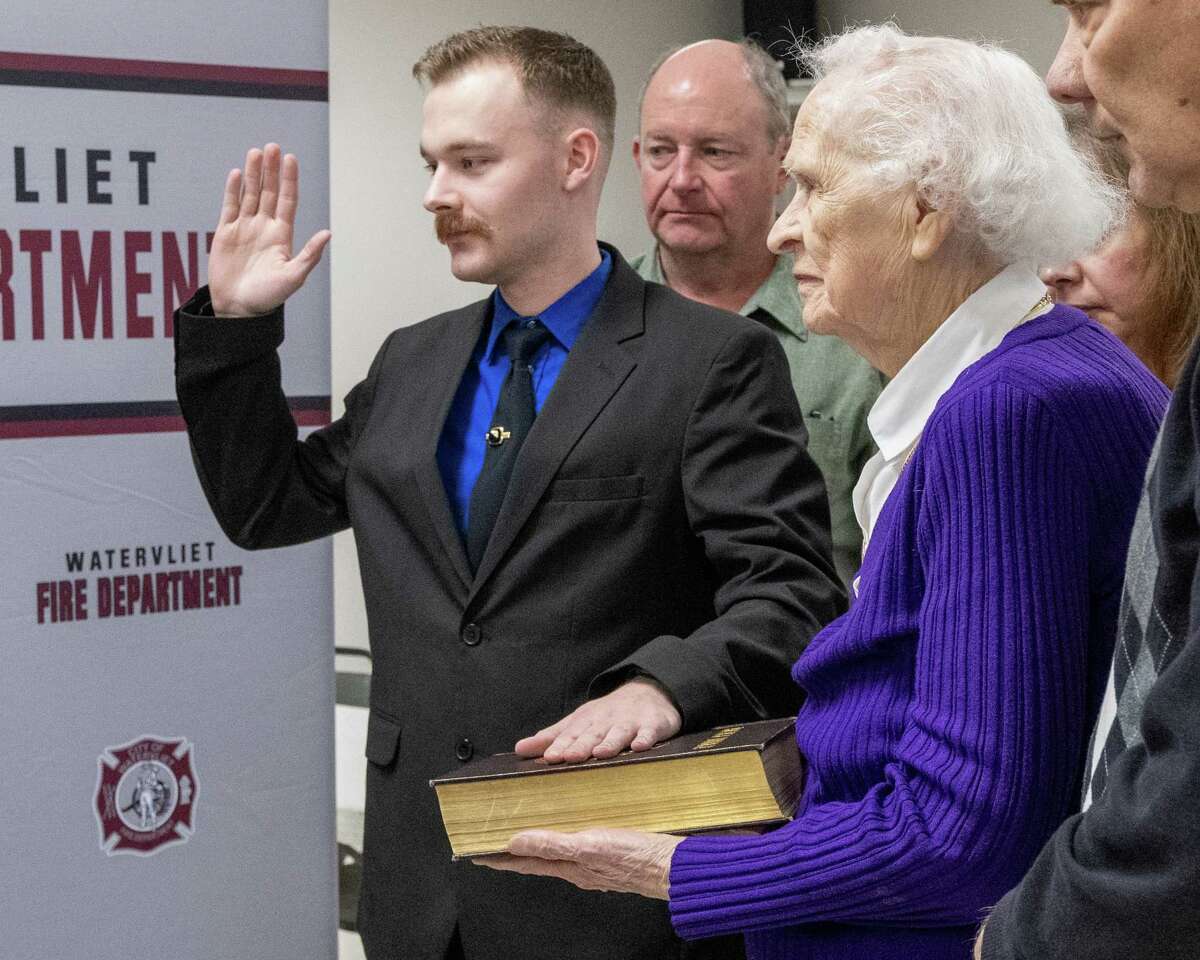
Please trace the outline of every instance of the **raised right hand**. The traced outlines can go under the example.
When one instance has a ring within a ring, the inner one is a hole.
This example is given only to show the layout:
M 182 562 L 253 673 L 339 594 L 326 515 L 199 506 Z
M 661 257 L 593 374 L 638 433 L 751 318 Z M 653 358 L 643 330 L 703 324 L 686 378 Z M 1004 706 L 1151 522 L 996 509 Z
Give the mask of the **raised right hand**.
M 293 231 L 298 200 L 298 162 L 291 153 L 281 158 L 280 146 L 271 143 L 264 150 L 252 149 L 247 153 L 245 173 L 235 168 L 227 178 L 220 216 L 209 257 L 208 280 L 214 313 L 218 316 L 257 316 L 274 310 L 302 285 L 310 272 L 316 266 L 331 235 L 328 230 L 318 231 L 293 258 L 292 253 Z

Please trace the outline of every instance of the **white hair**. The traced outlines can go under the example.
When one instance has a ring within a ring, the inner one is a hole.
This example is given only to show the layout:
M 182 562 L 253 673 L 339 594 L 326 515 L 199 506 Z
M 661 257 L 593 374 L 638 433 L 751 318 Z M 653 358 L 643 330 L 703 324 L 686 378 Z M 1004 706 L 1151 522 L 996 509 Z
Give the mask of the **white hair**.
M 1037 74 L 1019 56 L 994 46 L 950 38 L 908 36 L 892 23 L 852 29 L 797 54 L 822 85 L 823 131 L 863 158 L 881 186 L 896 188 L 912 183 L 931 208 L 954 212 L 956 233 L 978 243 L 1004 264 L 1022 261 L 1053 263 L 1069 261 L 1095 248 L 1126 212 L 1123 193 L 1101 175 L 1094 161 L 1073 148 L 1062 117 Z

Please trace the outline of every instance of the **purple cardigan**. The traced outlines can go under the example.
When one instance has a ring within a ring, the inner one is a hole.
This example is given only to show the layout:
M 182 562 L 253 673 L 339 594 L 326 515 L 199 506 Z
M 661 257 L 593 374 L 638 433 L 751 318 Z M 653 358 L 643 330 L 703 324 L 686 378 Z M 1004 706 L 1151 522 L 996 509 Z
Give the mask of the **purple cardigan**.
M 965 371 L 939 401 L 907 467 L 881 512 L 861 570 L 860 595 L 850 611 L 818 634 L 792 671 L 808 697 L 797 721 L 797 741 L 810 766 L 801 811 L 792 823 L 761 837 L 689 837 L 676 849 L 670 875 L 670 913 L 677 932 L 689 939 L 743 930 L 751 959 L 965 960 L 983 912 L 1018 881 L 1076 798 L 1088 733 L 1107 682 L 1128 538 L 1146 463 L 1169 394 L 1117 339 L 1072 308 L 1058 307 L 1008 333 L 999 347 Z

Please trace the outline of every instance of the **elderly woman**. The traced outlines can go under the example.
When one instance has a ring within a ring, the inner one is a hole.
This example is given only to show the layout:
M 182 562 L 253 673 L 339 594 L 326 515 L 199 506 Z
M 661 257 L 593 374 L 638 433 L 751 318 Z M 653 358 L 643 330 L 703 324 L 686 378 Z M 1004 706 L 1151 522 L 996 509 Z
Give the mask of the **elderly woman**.
M 1105 240 L 1100 248 L 1061 266 L 1042 270 L 1042 279 L 1050 287 L 1057 302 L 1075 306 L 1118 336 L 1160 380 L 1173 390 L 1182 364 L 1200 328 L 1200 216 L 1184 214 L 1172 208 L 1152 209 L 1131 202 L 1127 220 Z M 1106 174 L 1119 184 L 1128 181 L 1128 164 L 1110 142 L 1088 144 L 1097 155 Z
M 1096 245 L 1121 204 L 1092 166 L 1072 150 L 1061 119 L 1033 70 L 1009 53 L 956 40 L 906 37 L 893 27 L 873 27 L 837 37 L 808 56 L 820 80 L 799 114 L 785 166 L 798 191 L 769 238 L 772 249 L 792 252 L 809 329 L 839 336 L 892 379 L 868 417 L 878 448 L 855 493 L 868 543 L 851 611 L 819 633 L 792 672 L 808 696 L 796 724 L 797 742 L 810 767 L 796 819 L 767 835 L 678 837 L 599 829 L 568 835 L 534 831 L 513 839 L 508 856 L 488 865 L 564 877 L 581 886 L 666 898 L 676 930 L 688 938 L 743 931 L 752 958 L 966 958 L 980 914 L 1018 880 L 1077 798 L 1086 736 L 1106 680 L 1122 577 L 1123 558 L 1145 464 L 1168 393 L 1116 338 L 1073 308 L 1051 305 L 1033 264 L 1066 260 Z

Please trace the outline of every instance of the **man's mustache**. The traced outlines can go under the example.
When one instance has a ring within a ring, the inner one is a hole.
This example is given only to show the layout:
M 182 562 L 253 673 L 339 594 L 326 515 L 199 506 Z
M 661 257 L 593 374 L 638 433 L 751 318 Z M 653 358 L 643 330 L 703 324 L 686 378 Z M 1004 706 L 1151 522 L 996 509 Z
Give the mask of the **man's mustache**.
M 444 244 L 453 236 L 467 234 L 475 234 L 485 239 L 490 237 L 492 233 L 491 229 L 483 221 L 452 212 L 440 212 L 435 215 L 434 227 L 438 241 Z

